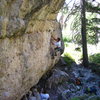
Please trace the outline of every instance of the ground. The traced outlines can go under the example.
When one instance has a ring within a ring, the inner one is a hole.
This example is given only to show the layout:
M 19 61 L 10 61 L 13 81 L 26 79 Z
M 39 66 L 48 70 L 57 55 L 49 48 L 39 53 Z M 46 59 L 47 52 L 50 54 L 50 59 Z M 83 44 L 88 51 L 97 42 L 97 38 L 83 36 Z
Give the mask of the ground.
M 66 71 L 66 67 L 68 66 L 61 66 L 60 70 L 61 70 L 67 73 L 69 77 L 69 80 L 67 81 L 62 81 L 62 84 L 61 82 L 55 85 L 55 82 L 52 86 L 51 89 L 48 90 L 48 91 L 50 95 L 50 100 L 100 100 L 100 87 L 98 85 L 100 84 L 98 84 L 100 81 L 100 77 L 91 71 L 91 69 L 84 68 L 83 66 L 79 65 L 73 64 L 70 70 L 67 69 Z M 90 87 L 95 86 L 97 90 L 97 95 L 93 94 L 86 94 L 84 93 L 84 89 L 87 87 L 85 86 Z M 80 78 L 81 82 L 82 82 L 82 86 L 79 86 L 75 84 L 75 79 L 76 77 Z M 59 68 L 56 67 L 57 71 Z M 67 76 L 66 78 L 68 78 Z M 93 99 L 94 98 L 96 99 Z

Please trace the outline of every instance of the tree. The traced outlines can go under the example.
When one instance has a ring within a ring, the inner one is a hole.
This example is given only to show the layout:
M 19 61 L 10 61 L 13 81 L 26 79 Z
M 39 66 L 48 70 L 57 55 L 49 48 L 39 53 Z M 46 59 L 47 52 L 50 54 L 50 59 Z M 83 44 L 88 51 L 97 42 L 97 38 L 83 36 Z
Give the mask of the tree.
M 88 67 L 88 56 L 87 49 L 87 45 L 86 32 L 86 19 L 85 15 L 86 17 L 85 12 L 85 0 L 82 0 L 81 3 L 81 9 L 82 7 L 81 12 L 81 30 L 82 38 L 82 42 L 83 56 L 83 63 L 84 67 Z
M 87 17 L 86 16 L 87 20 L 86 23 L 87 21 L 86 25 L 87 23 L 87 34 L 88 40 L 87 40 L 89 44 L 97 44 L 99 41 L 100 36 L 99 38 L 100 35 L 100 26 L 99 28 L 100 22 L 100 16 L 99 18 L 100 10 L 100 4 L 98 2 L 94 1 L 96 4 L 95 6 L 93 3 L 94 2 L 89 2 L 87 1 L 86 3 Z
M 64 11 L 66 11 L 66 14 L 64 16 L 65 21 L 63 25 L 64 28 L 64 26 L 67 27 L 68 23 L 69 25 L 68 20 L 70 20 L 73 16 L 73 21 L 71 20 L 72 22 L 70 28 L 71 26 L 71 29 L 72 33 L 71 31 L 72 40 L 73 42 L 79 45 L 82 45 L 83 53 L 83 65 L 86 67 L 88 67 L 88 59 L 87 46 L 87 42 L 88 44 L 92 44 L 94 45 L 98 43 L 100 38 L 99 35 L 100 37 L 100 26 L 99 28 L 100 22 L 100 18 L 98 16 L 100 13 L 100 3 L 95 0 L 80 0 L 81 4 L 81 7 L 79 2 L 75 2 L 78 0 L 72 0 L 74 1 L 73 6 L 69 7 L 68 8 L 69 3 L 65 5 L 65 7 Z M 96 3 L 96 5 L 93 4 Z
M 99 28 L 100 22 L 100 18 L 98 16 L 100 12 L 100 4 L 98 2 L 94 1 L 96 4 L 97 5 L 92 4 L 94 3 L 89 0 L 88 0 L 86 1 L 85 2 L 86 16 L 86 23 L 87 37 L 87 43 L 90 44 L 94 45 L 98 43 L 99 42 L 100 34 L 100 26 Z M 80 15 L 81 9 L 80 5 L 76 5 L 79 7 L 75 8 L 74 12 L 75 10 L 76 12 L 71 16 L 75 16 L 73 21 L 71 25 L 71 30 L 73 31 L 72 34 L 73 32 L 72 37 L 73 41 L 78 44 L 82 44 L 81 39 L 81 28 L 80 28 L 81 26 L 80 21 L 81 23 Z

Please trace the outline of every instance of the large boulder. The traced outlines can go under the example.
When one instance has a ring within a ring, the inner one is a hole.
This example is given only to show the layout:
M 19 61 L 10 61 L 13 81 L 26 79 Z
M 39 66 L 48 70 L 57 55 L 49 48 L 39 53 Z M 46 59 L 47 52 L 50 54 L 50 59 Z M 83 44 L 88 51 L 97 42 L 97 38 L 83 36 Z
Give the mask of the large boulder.
M 47 81 L 47 85 L 49 89 L 50 87 L 50 89 L 59 85 L 59 84 L 63 84 L 61 83 L 65 82 L 69 80 L 69 75 L 65 72 L 58 69 L 54 69 L 53 73 L 49 79 Z
M 59 60 L 60 55 L 59 55 L 53 59 L 51 59 L 50 50 L 50 43 L 51 35 L 55 36 L 56 37 L 61 37 L 61 29 L 59 24 L 56 20 L 56 17 L 59 10 L 63 4 L 65 0 L 0 0 L 0 100 L 20 100 L 20 99 L 31 87 L 37 83 L 44 73 L 53 67 L 55 63 Z

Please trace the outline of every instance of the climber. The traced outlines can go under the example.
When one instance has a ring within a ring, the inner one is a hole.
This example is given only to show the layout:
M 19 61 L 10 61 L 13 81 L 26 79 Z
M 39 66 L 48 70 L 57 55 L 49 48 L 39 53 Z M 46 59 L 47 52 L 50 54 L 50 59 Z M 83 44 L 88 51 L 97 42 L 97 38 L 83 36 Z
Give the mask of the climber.
M 46 92 L 47 91 L 42 88 L 40 93 L 41 99 L 42 100 L 49 100 L 50 97 L 49 94 Z
M 57 39 L 52 36 L 51 35 L 52 39 L 53 40 L 56 42 L 51 41 L 54 46 L 55 46 L 54 50 L 55 56 L 57 55 L 56 52 L 59 51 L 60 51 L 61 54 L 62 52 L 61 43 L 61 39 L 58 37 Z
M 34 95 L 36 98 L 36 100 L 41 100 L 41 97 L 39 91 L 38 92 L 37 88 L 34 88 L 32 91 Z
M 33 95 L 31 91 L 29 91 L 29 96 L 28 100 L 37 100 L 35 96 Z

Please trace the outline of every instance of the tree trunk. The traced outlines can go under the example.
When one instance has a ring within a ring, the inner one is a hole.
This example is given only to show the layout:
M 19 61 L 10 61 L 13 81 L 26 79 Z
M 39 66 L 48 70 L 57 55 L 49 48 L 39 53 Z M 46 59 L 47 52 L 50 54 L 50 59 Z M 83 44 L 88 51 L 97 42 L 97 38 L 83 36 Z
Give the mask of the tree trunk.
M 82 0 L 81 3 L 82 10 L 81 13 L 81 30 L 82 38 L 82 42 L 83 56 L 83 65 L 84 67 L 88 67 L 88 59 L 87 46 L 86 33 L 86 23 L 85 10 L 85 0 Z

